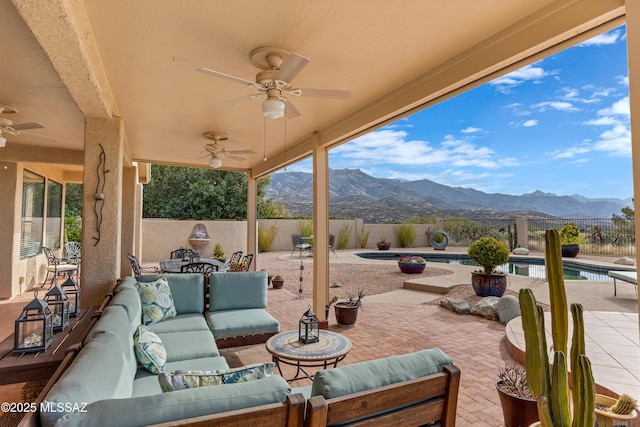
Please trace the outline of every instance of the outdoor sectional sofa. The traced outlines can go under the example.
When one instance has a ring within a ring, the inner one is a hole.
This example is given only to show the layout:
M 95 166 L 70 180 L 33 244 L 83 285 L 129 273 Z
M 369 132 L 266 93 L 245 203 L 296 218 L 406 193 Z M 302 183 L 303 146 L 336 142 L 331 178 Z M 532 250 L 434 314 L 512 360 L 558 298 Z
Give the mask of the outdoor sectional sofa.
M 348 420 L 367 418 L 375 424 L 384 420 L 407 420 L 407 424 L 439 422 L 444 426 L 454 426 L 460 373 L 447 355 L 437 348 L 323 370 L 316 375 L 312 386 L 293 388 L 280 376 L 271 374 L 272 362 L 244 367 L 260 374 L 244 382 L 222 384 L 164 392 L 159 380 L 168 378 L 180 387 L 188 382 L 181 376 L 167 374 L 182 370 L 219 371 L 238 373 L 240 368 L 231 371 L 218 350 L 214 336 L 233 337 L 233 330 L 238 335 L 255 336 L 254 332 L 268 336 L 277 331 L 279 325 L 263 308 L 266 304 L 266 272 L 222 273 L 212 275 L 208 311 L 204 299 L 204 280 L 200 274 L 165 275 L 178 314 L 148 326 L 161 340 L 166 352 L 166 364 L 160 376 L 152 373 L 136 357 L 133 343 L 145 318 L 136 281 L 153 282 L 160 276 L 127 277 L 121 280 L 100 309 L 82 344 L 70 353 L 38 399 L 38 408 L 50 407 L 36 416 L 28 413 L 21 425 L 64 426 L 134 426 L 156 424 L 238 425 L 285 426 L 325 426 Z

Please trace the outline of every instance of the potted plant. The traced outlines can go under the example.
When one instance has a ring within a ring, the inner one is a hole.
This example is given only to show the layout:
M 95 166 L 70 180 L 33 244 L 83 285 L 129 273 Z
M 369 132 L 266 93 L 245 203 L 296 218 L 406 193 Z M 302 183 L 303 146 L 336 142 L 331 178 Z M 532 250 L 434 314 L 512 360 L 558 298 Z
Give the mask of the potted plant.
M 281 289 L 283 288 L 284 280 L 280 275 L 276 275 L 272 280 L 273 289 Z
M 357 318 L 358 311 L 362 304 L 362 299 L 366 293 L 360 288 L 356 297 L 349 295 L 347 301 L 340 301 L 335 303 L 334 306 L 335 314 L 337 323 L 342 326 L 351 327 L 355 325 Z
M 483 297 L 490 296 L 494 296 L 501 297 L 505 292 L 507 285 L 507 276 L 504 272 L 495 271 L 496 267 L 509 261 L 509 250 L 507 245 L 492 237 L 486 237 L 478 240 L 471 245 L 468 249 L 468 256 L 475 262 L 483 267 L 484 270 L 472 272 L 472 285 L 476 295 Z
M 596 394 L 595 401 L 595 409 L 596 425 L 599 427 L 624 427 L 632 425 L 633 421 L 637 416 L 636 408 L 637 404 L 636 400 L 626 394 L 621 395 L 618 399 L 604 395 Z
M 576 257 L 580 249 L 579 245 L 587 242 L 586 238 L 580 235 L 579 229 L 573 224 L 569 223 L 560 228 L 559 232 L 562 255 L 564 257 Z
M 386 241 L 386 240 L 383 236 L 376 244 L 379 250 L 387 250 L 390 248 L 391 244 L 391 242 Z
M 505 366 L 499 373 L 499 379 L 496 384 L 496 388 L 499 396 L 506 427 L 512 427 L 527 426 L 539 420 L 536 401 L 531 394 L 527 382 L 525 369 L 514 364 Z
M 568 311 L 564 282 L 559 232 L 555 230 L 547 230 L 545 234 L 545 262 L 549 287 L 553 348 L 551 364 L 546 338 L 544 313 L 542 307 L 537 304 L 533 292 L 529 287 L 520 290 L 519 297 L 526 348 L 525 353 L 527 380 L 531 392 L 538 402 L 538 413 L 543 426 L 571 425 L 575 427 L 593 427 L 595 410 L 595 385 L 590 361 L 585 352 L 583 309 L 580 304 L 571 304 L 570 308 L 573 324 L 572 340 L 570 354 L 568 343 Z M 569 384 L 568 366 L 571 366 L 571 388 Z
M 325 312 L 326 318 L 328 321 L 330 307 L 338 301 L 338 296 L 333 296 L 332 298 L 325 307 Z
M 426 266 L 426 262 L 423 257 L 417 256 L 400 256 L 398 260 L 398 265 L 400 269 L 403 273 L 415 274 L 423 272 Z
M 222 245 L 220 243 L 216 243 L 214 248 L 213 257 L 223 263 L 226 263 L 226 255 Z

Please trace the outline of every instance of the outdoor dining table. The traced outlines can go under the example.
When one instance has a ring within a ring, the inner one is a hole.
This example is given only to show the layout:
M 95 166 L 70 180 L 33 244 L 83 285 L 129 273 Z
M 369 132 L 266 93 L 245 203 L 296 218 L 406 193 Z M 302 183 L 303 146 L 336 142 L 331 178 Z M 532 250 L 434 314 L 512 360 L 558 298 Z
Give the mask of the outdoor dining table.
M 190 262 L 188 259 L 167 259 L 159 261 L 161 272 L 170 273 L 181 273 L 181 266 L 186 265 Z M 218 270 L 220 272 L 229 270 L 229 266 L 216 259 L 212 258 L 199 258 L 198 260 L 194 259 L 193 262 L 200 262 L 212 264 L 218 266 Z

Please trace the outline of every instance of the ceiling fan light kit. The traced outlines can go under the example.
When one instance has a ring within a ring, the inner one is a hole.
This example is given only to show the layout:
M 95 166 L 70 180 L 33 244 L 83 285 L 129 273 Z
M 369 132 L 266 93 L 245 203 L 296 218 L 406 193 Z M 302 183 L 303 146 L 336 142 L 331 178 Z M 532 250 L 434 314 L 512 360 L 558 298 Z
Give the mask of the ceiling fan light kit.
M 267 98 L 262 104 L 262 109 L 264 117 L 271 119 L 277 119 L 283 117 L 285 113 L 285 103 L 279 99 L 271 98 Z
M 6 145 L 7 139 L 3 136 L 0 134 L 0 148 L 4 148 Z
M 216 157 L 212 157 L 209 162 L 209 166 L 214 169 L 217 169 L 221 167 L 222 165 L 222 160 Z

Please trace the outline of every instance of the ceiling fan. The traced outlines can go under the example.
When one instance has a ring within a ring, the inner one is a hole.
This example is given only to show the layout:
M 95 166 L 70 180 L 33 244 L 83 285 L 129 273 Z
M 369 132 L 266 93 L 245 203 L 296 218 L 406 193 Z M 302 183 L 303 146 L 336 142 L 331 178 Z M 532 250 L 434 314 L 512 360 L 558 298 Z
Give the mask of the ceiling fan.
M 226 150 L 223 144 L 219 142 L 228 140 L 228 136 L 214 132 L 206 132 L 202 134 L 206 138 L 214 141 L 214 143 L 205 145 L 205 150 L 212 156 L 209 162 L 209 166 L 214 169 L 220 168 L 222 165 L 222 159 L 225 158 L 240 161 L 246 160 L 244 158 L 233 155 L 236 154 L 255 154 L 254 150 Z
M 49 141 L 55 141 L 55 139 L 47 136 L 29 133 L 30 132 L 23 132 L 26 130 L 44 128 L 44 126 L 36 122 L 16 124 L 14 125 L 12 120 L 0 117 L 0 147 L 6 146 L 7 139 L 3 134 L 20 135 L 28 136 L 34 138 L 38 138 Z M 13 114 L 17 112 L 17 110 L 11 106 L 0 104 L 0 114 Z
M 344 90 L 310 89 L 292 87 L 291 82 L 311 60 L 296 53 L 292 53 L 285 49 L 274 47 L 260 47 L 253 50 L 249 55 L 253 64 L 262 70 L 255 76 L 255 82 L 206 68 L 198 68 L 196 71 L 228 80 L 256 89 L 258 93 L 222 102 L 216 105 L 231 105 L 236 103 L 259 98 L 266 95 L 266 99 L 262 104 L 263 114 L 266 118 L 277 119 L 286 114 L 287 118 L 294 118 L 301 115 L 287 96 L 301 96 L 336 99 L 349 99 L 351 92 Z

